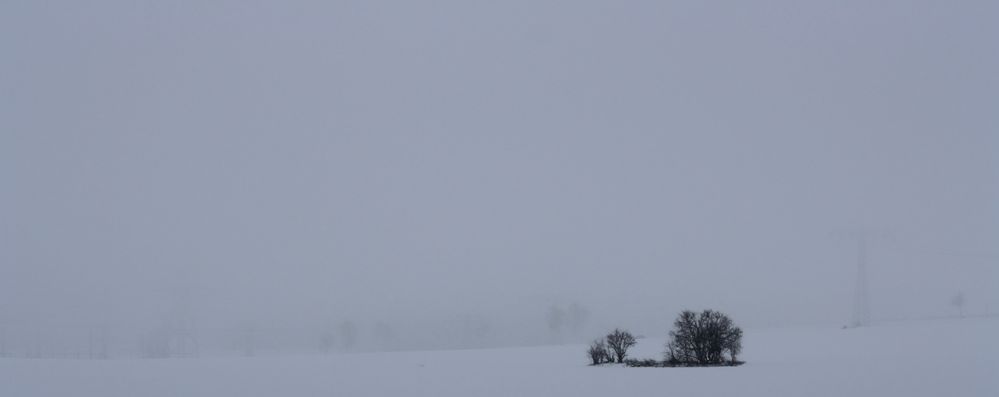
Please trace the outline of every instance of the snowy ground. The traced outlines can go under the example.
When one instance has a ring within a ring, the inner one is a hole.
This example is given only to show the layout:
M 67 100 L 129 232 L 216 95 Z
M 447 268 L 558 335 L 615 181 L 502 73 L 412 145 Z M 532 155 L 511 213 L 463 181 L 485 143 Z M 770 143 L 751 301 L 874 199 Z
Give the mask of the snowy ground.
M 747 330 L 744 342 L 745 366 L 721 368 L 651 368 L 587 367 L 583 346 L 566 346 L 483 350 L 379 353 L 320 356 L 101 361 L 0 359 L 0 397 L 67 396 L 131 397 L 136 396 L 605 396 L 616 395 L 737 396 L 999 396 L 999 318 L 894 323 L 859 329 L 809 328 Z M 632 356 L 659 358 L 663 340 L 643 339 Z

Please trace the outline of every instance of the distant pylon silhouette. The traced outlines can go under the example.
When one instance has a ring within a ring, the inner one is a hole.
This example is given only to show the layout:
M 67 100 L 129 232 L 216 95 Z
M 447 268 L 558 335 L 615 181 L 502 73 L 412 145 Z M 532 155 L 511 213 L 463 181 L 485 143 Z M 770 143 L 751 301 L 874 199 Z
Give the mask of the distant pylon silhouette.
M 854 299 L 853 322 L 853 326 L 857 327 L 870 325 L 870 307 L 867 276 L 867 245 L 866 236 L 862 233 L 857 236 L 858 247 L 857 258 L 857 272 L 856 287 Z

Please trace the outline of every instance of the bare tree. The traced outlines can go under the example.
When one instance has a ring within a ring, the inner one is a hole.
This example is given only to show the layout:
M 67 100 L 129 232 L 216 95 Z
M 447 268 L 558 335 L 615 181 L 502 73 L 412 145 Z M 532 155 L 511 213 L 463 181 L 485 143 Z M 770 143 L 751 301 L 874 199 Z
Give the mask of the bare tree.
M 395 348 L 396 333 L 393 327 L 387 323 L 379 321 L 373 327 L 372 333 L 379 345 L 379 348 L 383 350 L 391 350 Z
M 324 354 L 329 354 L 334 348 L 336 339 L 334 331 L 329 329 L 325 329 L 320 333 L 319 340 L 319 347 L 320 351 Z
M 667 345 L 667 362 L 677 365 L 717 365 L 725 363 L 724 354 L 728 353 L 730 357 L 729 363 L 736 363 L 736 357 L 741 351 L 741 342 L 742 332 L 740 328 L 735 326 L 731 319 L 722 313 L 711 310 L 705 310 L 699 314 L 688 310 L 681 313 L 674 323 L 674 328 L 669 334 L 671 339 Z
M 341 342 L 341 347 L 344 351 L 348 351 L 353 349 L 356 344 L 357 334 L 357 329 L 355 325 L 350 321 L 345 321 L 340 324 L 339 329 L 339 338 Z
M 964 313 L 965 297 L 963 292 L 958 292 L 951 300 L 951 305 L 957 307 L 959 312 L 960 317 L 964 317 Z
M 577 337 L 585 325 L 589 317 L 589 311 L 584 307 L 577 303 L 573 303 L 568 306 L 566 317 L 566 322 L 574 337 Z
M 742 330 L 738 327 L 734 327 L 726 334 L 726 338 L 724 344 L 724 348 L 730 353 L 730 363 L 738 363 L 737 356 L 741 354 L 742 346 L 741 342 L 742 334 Z
M 483 347 L 488 345 L 490 337 L 493 331 L 493 326 L 489 319 L 479 314 L 466 314 L 458 315 L 461 339 L 458 341 L 458 345 L 465 348 L 472 347 Z
M 88 338 L 88 350 L 87 359 L 108 359 L 107 346 L 107 331 L 106 327 L 93 327 L 89 329 Z
M 257 344 L 257 329 L 254 323 L 248 323 L 240 327 L 237 338 L 237 342 L 241 351 L 244 356 L 249 357 L 255 356 Z
M 613 361 L 612 354 L 603 338 L 598 340 L 593 341 L 587 351 L 587 354 L 591 361 L 591 365 L 597 365 L 605 363 L 609 363 Z
M 561 334 L 566 321 L 566 314 L 564 310 L 554 305 L 549 308 L 547 315 L 547 322 L 553 338 L 557 343 L 561 343 Z
M 7 337 L 7 329 L 5 325 L 0 324 L 0 357 L 4 357 L 8 356 L 6 339 Z
M 169 332 L 166 328 L 161 326 L 152 329 L 142 335 L 139 342 L 141 357 L 146 358 L 166 358 L 171 356 L 171 348 Z
M 622 363 L 626 357 L 628 349 L 636 344 L 636 339 L 630 332 L 618 329 L 616 329 L 606 336 L 606 343 L 613 353 L 617 363 Z

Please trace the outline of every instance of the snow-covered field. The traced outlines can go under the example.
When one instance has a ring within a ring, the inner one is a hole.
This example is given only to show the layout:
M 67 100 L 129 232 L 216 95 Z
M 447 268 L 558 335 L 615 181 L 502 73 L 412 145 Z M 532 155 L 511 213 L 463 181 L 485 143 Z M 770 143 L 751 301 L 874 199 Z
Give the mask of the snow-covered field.
M 67 396 L 131 397 L 138 396 L 611 396 L 616 395 L 739 396 L 999 396 L 999 318 L 902 322 L 857 329 L 818 328 L 748 329 L 744 341 L 744 366 L 720 368 L 634 368 L 585 366 L 584 346 L 566 346 L 452 351 L 374 353 L 314 356 L 103 361 L 0 359 L 0 397 Z M 635 357 L 660 357 L 663 339 L 643 339 L 633 352 Z

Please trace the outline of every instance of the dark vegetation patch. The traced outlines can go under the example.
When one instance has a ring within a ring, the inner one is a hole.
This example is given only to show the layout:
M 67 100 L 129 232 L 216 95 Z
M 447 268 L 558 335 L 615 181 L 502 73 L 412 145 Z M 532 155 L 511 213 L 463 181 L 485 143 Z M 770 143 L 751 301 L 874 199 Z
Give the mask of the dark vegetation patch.
M 605 337 L 594 341 L 586 351 L 592 366 L 610 363 L 622 363 L 628 367 L 706 367 L 739 366 L 745 362 L 737 360 L 737 356 L 741 351 L 742 330 L 725 314 L 712 310 L 705 310 L 700 313 L 685 310 L 676 319 L 673 330 L 669 332 L 670 339 L 666 346 L 665 357 L 662 361 L 651 359 L 626 359 L 628 349 L 637 343 L 635 339 L 628 331 L 616 329 Z

